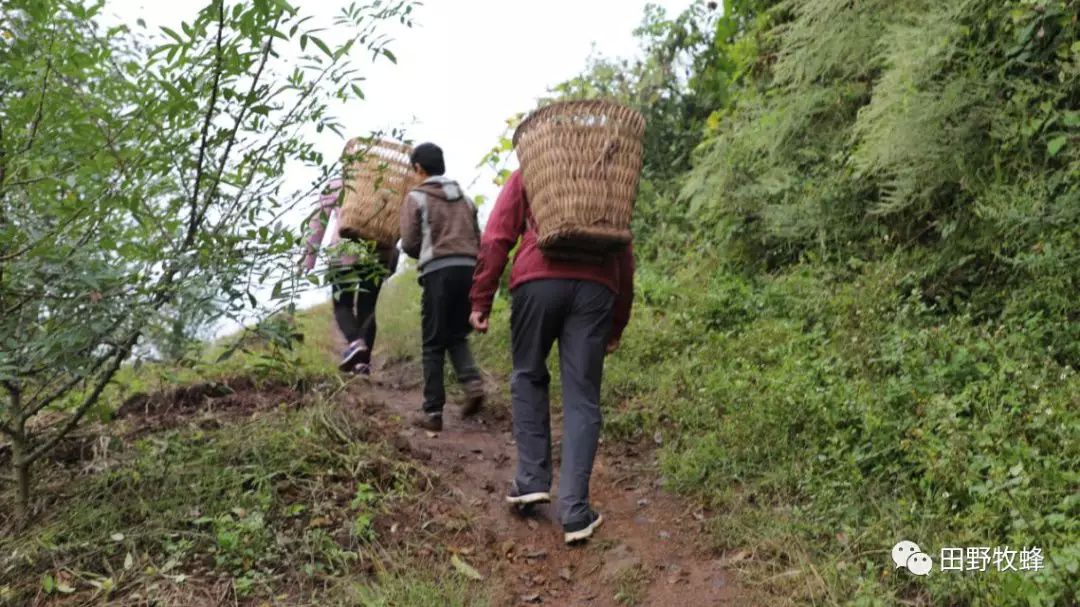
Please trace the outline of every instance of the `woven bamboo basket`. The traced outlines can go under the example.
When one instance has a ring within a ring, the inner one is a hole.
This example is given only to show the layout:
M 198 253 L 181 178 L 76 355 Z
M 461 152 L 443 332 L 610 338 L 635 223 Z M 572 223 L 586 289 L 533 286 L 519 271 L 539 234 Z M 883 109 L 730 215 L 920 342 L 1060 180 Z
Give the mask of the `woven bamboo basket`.
M 344 150 L 343 159 L 343 178 L 344 188 L 339 231 L 340 236 L 348 239 L 372 241 L 387 244 L 395 243 L 400 235 L 399 213 L 405 196 L 420 181 L 411 170 L 409 162 L 412 150 L 410 146 L 389 140 L 368 141 L 360 138 L 349 140 Z
M 530 206 L 537 225 L 539 246 L 548 257 L 570 259 L 596 259 L 632 241 L 631 222 L 642 164 L 642 140 L 646 120 L 639 112 L 606 100 L 558 102 L 538 109 L 521 122 L 513 137 Z

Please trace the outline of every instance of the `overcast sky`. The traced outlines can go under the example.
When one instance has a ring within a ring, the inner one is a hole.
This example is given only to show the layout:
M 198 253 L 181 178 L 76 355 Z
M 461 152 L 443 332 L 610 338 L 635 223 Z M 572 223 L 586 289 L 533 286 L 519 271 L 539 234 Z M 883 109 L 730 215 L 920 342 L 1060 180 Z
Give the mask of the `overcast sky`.
M 445 150 L 448 175 L 469 188 L 470 196 L 483 195 L 493 202 L 498 190 L 492 183 L 492 173 L 475 167 L 504 132 L 506 119 L 531 107 L 552 86 L 580 73 L 594 44 L 598 53 L 608 56 L 633 57 L 637 49 L 631 32 L 641 22 L 646 0 L 429 0 L 415 11 L 415 28 L 407 29 L 394 22 L 386 25 L 395 39 L 391 47 L 398 64 L 382 61 L 372 65 L 364 54 L 357 54 L 355 62 L 366 69 L 365 100 L 351 103 L 341 114 L 348 136 L 363 136 L 375 130 L 408 125 L 408 136 L 416 141 L 435 141 Z M 205 3 L 197 0 L 106 0 L 106 13 L 133 26 L 140 16 L 151 26 L 174 26 L 191 19 Z M 350 2 L 339 0 L 291 0 L 306 14 L 313 14 L 326 25 Z M 345 142 L 328 131 L 316 139 L 327 156 L 339 154 Z M 691 4 L 693 0 L 652 0 L 674 14 Z M 289 186 L 302 187 L 316 175 L 301 172 L 289 178 Z M 328 291 L 305 295 L 303 306 L 327 299 Z M 289 219 L 299 221 L 307 209 L 299 210 Z

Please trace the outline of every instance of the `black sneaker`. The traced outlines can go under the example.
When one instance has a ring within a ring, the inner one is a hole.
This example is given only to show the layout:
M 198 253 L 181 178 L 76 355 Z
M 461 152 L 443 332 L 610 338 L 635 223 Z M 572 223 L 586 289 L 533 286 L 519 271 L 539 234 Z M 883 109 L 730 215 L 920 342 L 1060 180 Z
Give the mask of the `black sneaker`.
M 343 355 L 341 362 L 339 364 L 339 370 L 343 372 L 348 372 L 352 370 L 354 366 L 360 362 L 368 349 L 366 344 L 362 338 L 349 344 Z
M 506 498 L 507 503 L 521 507 L 544 503 L 548 503 L 552 500 L 549 492 L 538 492 L 524 493 L 520 492 L 515 484 L 511 486 Z
M 602 525 L 604 519 L 601 514 L 590 510 L 589 517 L 577 522 L 563 525 L 565 543 L 568 545 L 574 545 L 586 541 L 593 535 L 594 531 Z
M 432 432 L 440 432 L 443 428 L 443 421 L 441 413 L 432 413 L 428 414 L 421 414 L 414 419 L 412 423 L 413 426 Z

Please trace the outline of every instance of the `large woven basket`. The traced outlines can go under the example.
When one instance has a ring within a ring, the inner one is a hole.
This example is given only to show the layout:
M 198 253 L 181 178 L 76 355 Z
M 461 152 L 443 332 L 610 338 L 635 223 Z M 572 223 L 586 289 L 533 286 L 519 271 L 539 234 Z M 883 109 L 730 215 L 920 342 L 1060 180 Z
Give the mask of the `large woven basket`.
M 347 142 L 343 156 L 343 177 L 344 189 L 339 231 L 340 236 L 348 239 L 372 241 L 387 244 L 395 243 L 400 235 L 399 213 L 404 199 L 408 192 L 419 180 L 412 171 L 409 162 L 412 148 L 404 144 L 381 139 L 374 141 L 357 138 Z
M 538 109 L 521 122 L 513 137 L 530 206 L 537 225 L 540 249 L 549 257 L 571 259 L 598 258 L 627 244 L 632 240 L 631 223 L 642 163 L 642 140 L 646 120 L 639 112 L 606 100 L 558 102 Z

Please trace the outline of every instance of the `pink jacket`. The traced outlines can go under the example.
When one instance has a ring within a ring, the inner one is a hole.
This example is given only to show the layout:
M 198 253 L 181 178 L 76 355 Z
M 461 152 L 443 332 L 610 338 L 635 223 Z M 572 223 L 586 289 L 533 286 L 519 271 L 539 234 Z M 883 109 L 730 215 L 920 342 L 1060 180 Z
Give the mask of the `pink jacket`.
M 337 204 L 342 185 L 342 181 L 339 177 L 331 181 L 320 197 L 317 210 L 313 215 L 309 223 L 308 229 L 312 232 L 302 264 L 309 271 L 314 268 L 318 250 L 324 238 L 327 226 L 332 218 L 339 215 L 339 208 Z M 335 260 L 331 262 L 337 265 L 350 265 L 356 263 L 356 257 L 342 254 Z M 341 240 L 337 228 L 332 233 L 328 247 L 333 247 Z

